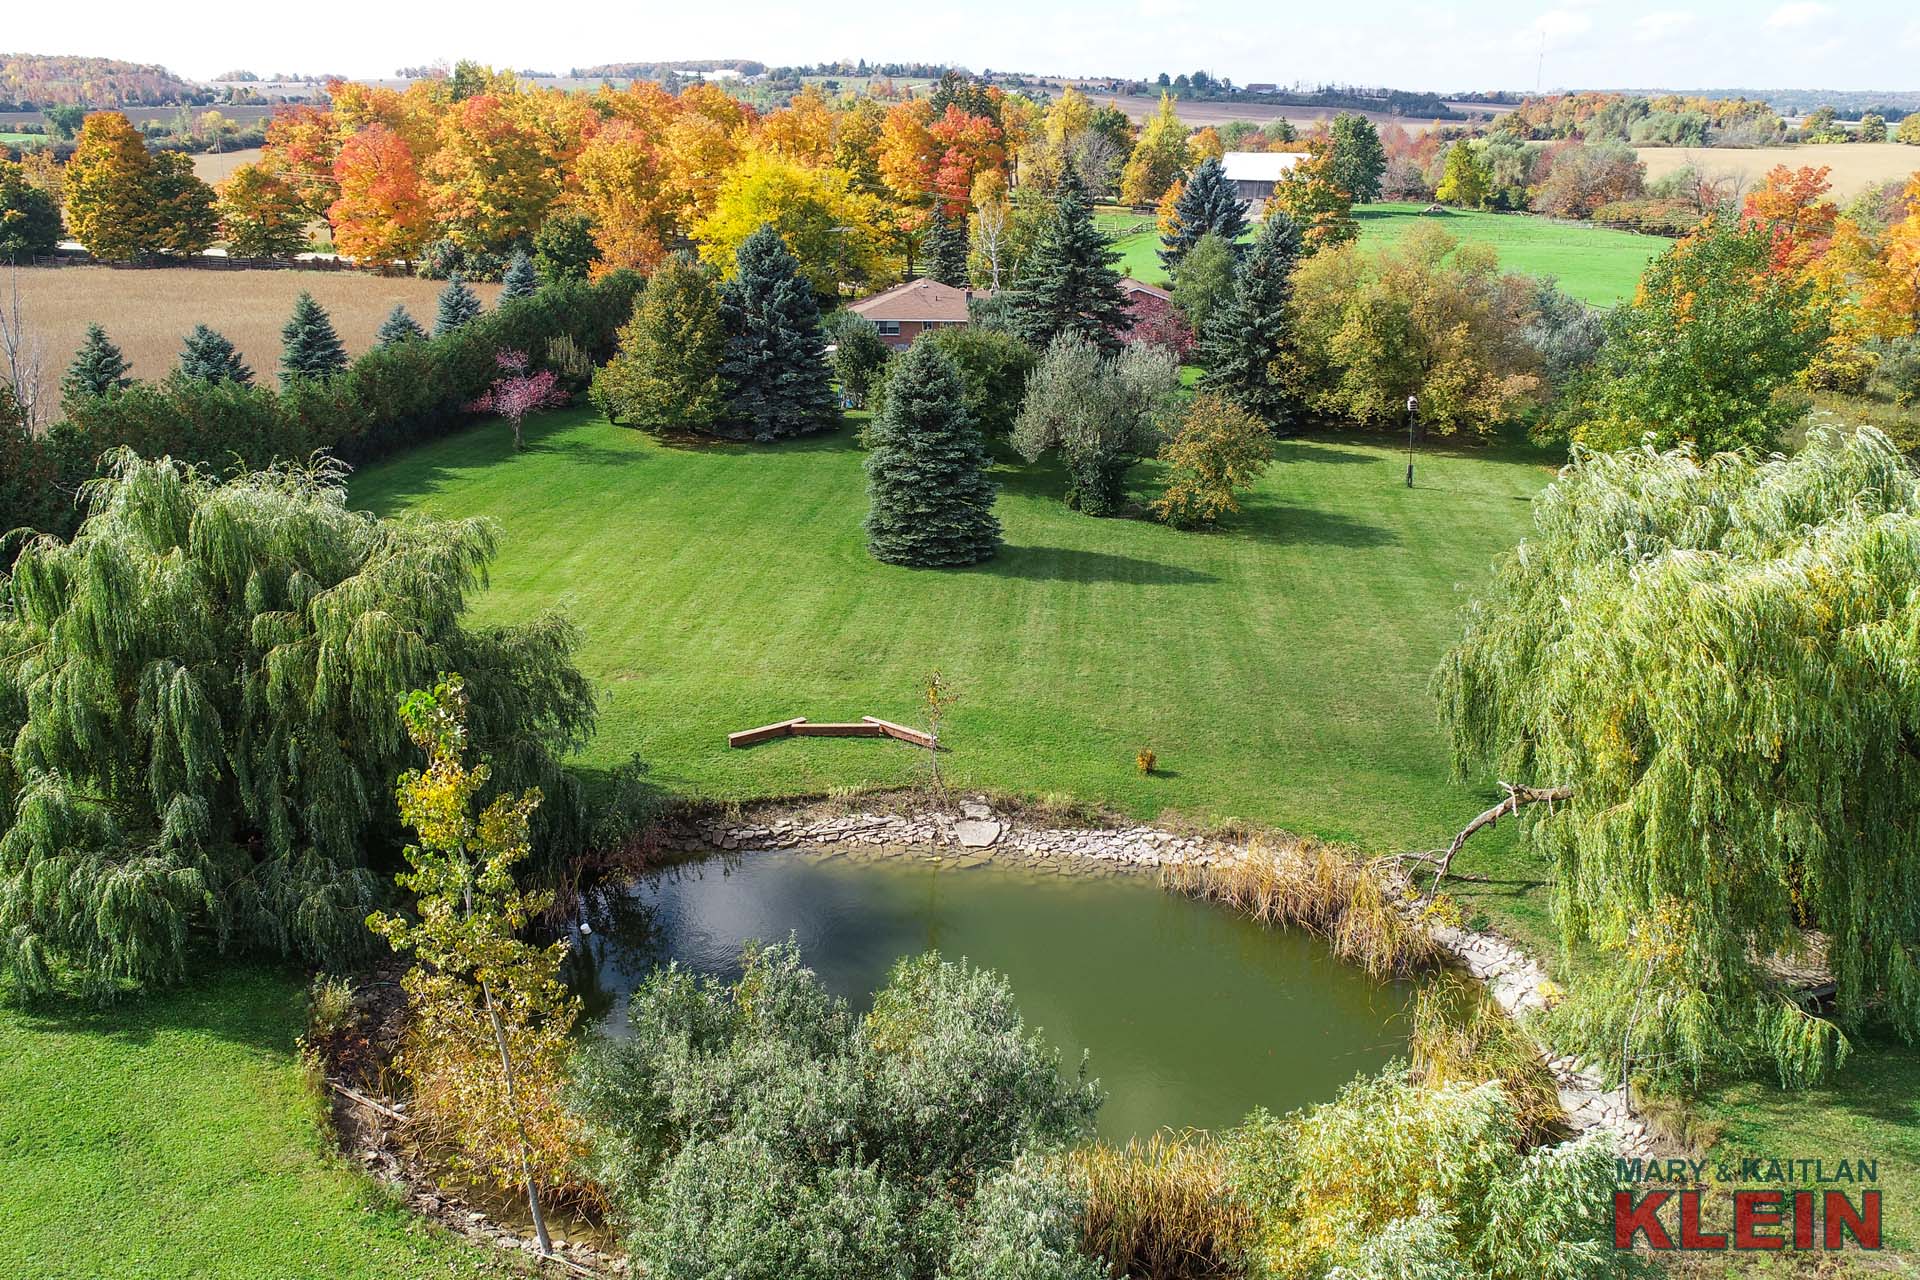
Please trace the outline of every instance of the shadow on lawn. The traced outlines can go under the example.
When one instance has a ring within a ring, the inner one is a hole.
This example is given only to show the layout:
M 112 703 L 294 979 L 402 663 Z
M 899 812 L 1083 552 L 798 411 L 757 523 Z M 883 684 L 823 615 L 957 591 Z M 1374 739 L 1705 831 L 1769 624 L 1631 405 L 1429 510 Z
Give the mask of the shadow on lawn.
M 1108 582 L 1173 585 L 1209 583 L 1217 580 L 1213 575 L 1192 569 L 1119 554 L 1058 547 L 1034 546 L 1008 546 L 992 559 L 968 571 L 987 575 L 1041 581 Z
M 1250 497 L 1238 517 L 1229 517 L 1225 527 L 1226 531 L 1263 541 L 1289 545 L 1317 545 L 1359 548 L 1393 545 L 1399 541 L 1398 535 L 1388 529 L 1333 511 L 1264 500 L 1258 497 Z
M 107 1002 L 76 993 L 34 997 L 19 1002 L 13 1015 L 18 1026 L 40 1034 L 101 1036 L 132 1045 L 146 1045 L 161 1036 L 186 1032 L 202 1032 L 262 1055 L 292 1056 L 305 1021 L 305 982 L 298 973 L 266 962 L 250 961 L 199 950 L 188 958 L 190 977 L 185 983 L 141 992 L 126 992 Z

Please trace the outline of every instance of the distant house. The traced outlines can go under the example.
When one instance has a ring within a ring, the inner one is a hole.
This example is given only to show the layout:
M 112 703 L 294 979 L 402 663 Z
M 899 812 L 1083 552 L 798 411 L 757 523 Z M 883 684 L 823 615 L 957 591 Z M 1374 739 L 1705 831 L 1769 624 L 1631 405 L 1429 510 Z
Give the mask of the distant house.
M 1256 82 L 1244 85 L 1244 92 L 1250 94 L 1271 94 L 1277 92 L 1277 85 L 1273 83 Z
M 1257 212 L 1273 194 L 1276 184 L 1307 154 L 1300 152 L 1249 152 L 1229 151 L 1224 154 L 1222 162 L 1226 177 L 1233 184 L 1239 199 Z
M 1120 281 L 1120 287 L 1129 306 L 1142 305 L 1150 305 L 1151 300 L 1171 304 L 1173 295 L 1167 290 L 1130 277 L 1123 277 Z
M 959 288 L 923 278 L 901 284 L 850 304 L 848 310 L 864 316 L 875 324 L 884 344 L 895 350 L 904 349 L 923 333 L 941 327 L 966 325 L 969 320 L 969 304 L 976 290 Z

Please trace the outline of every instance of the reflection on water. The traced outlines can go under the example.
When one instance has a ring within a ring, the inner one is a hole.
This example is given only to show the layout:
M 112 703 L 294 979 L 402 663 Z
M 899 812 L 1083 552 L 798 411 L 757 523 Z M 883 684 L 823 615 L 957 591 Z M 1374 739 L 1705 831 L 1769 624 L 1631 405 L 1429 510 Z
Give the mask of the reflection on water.
M 1374 983 L 1308 935 L 1265 929 L 1218 908 L 1167 894 L 1149 878 L 1064 875 L 992 863 L 970 866 L 906 857 L 850 858 L 807 851 L 784 851 L 690 864 L 634 887 L 583 944 L 581 984 L 592 1012 L 615 1034 L 624 1034 L 627 997 L 652 966 L 671 958 L 702 972 L 735 977 L 743 942 L 797 937 L 805 960 L 831 989 L 864 1009 L 897 958 L 929 949 L 995 969 L 1009 978 L 1027 1023 L 1060 1047 L 1068 1071 L 1089 1051 L 1089 1069 L 1110 1095 L 1099 1120 L 1105 1138 L 1143 1135 L 1161 1126 L 1221 1127 L 1236 1123 L 1257 1104 L 1278 1112 L 1331 1098 L 1345 1081 L 1405 1052 L 1410 985 Z

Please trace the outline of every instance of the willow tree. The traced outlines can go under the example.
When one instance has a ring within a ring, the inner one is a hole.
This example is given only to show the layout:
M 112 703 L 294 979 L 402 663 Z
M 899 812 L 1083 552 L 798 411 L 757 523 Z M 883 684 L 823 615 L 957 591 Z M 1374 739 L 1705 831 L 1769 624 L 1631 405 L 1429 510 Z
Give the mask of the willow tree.
M 1500 564 L 1435 679 L 1460 773 L 1504 780 L 1509 797 L 1477 821 L 1519 811 L 1527 837 L 1553 864 L 1555 906 L 1568 943 L 1593 943 L 1605 961 L 1567 1010 L 1567 1030 L 1591 1052 L 1655 1075 L 1697 1079 L 1710 1065 L 1772 1062 L 1787 1083 L 1814 1080 L 1846 1056 L 1850 1034 L 1872 1016 L 1911 1040 L 1920 1034 L 1920 560 L 1920 493 L 1914 473 L 1884 436 L 1867 428 L 1852 437 L 1817 430 L 1795 457 L 1725 454 L 1702 460 L 1689 450 L 1584 453 L 1535 502 L 1535 532 Z
M 121 450 L 83 494 L 87 515 L 70 544 L 46 537 L 27 545 L 0 589 L 0 968 L 25 990 L 45 989 L 63 972 L 98 990 L 181 978 L 199 942 L 332 961 L 367 945 L 363 921 L 378 902 L 373 859 L 399 842 L 384 796 L 409 759 L 398 700 L 443 669 L 466 672 L 473 693 L 472 730 L 504 790 L 538 784 L 549 797 L 543 835 L 557 841 L 579 824 L 579 792 L 555 761 L 591 730 L 592 693 L 571 662 L 576 632 L 554 616 L 512 629 L 464 629 L 460 616 L 495 547 L 483 521 L 385 520 L 348 509 L 339 469 L 288 466 L 223 482 L 171 460 L 146 461 Z

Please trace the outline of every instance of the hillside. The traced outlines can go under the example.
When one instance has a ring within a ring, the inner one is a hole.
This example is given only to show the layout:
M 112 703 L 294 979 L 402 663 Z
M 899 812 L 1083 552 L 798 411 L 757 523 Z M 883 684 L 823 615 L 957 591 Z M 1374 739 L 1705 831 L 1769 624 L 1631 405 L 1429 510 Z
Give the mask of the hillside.
M 158 64 L 140 64 L 100 57 L 20 53 L 0 55 L 0 110 L 26 111 L 66 105 L 102 108 L 169 105 L 212 101 L 214 95 L 207 87 L 181 78 Z

